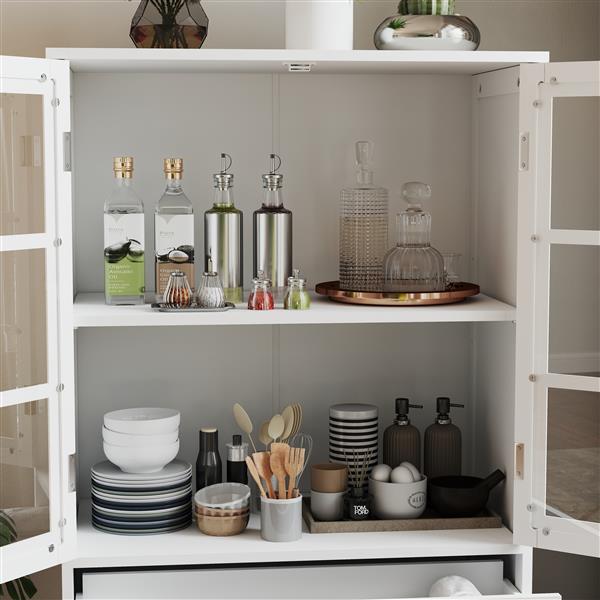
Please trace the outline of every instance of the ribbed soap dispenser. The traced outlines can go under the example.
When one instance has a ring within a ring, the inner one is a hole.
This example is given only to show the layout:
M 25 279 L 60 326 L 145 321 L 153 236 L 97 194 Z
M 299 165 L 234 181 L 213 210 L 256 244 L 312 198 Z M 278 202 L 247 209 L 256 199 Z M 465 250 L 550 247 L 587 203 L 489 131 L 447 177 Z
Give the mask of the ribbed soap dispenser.
M 461 474 L 462 442 L 460 429 L 452 423 L 449 414 L 451 406 L 464 408 L 464 405 L 451 403 L 449 397 L 437 397 L 437 416 L 435 422 L 426 429 L 424 440 L 424 473 L 430 479 L 436 477 Z
M 410 404 L 408 398 L 398 398 L 395 400 L 396 412 L 396 418 L 393 424 L 385 429 L 383 439 L 383 462 L 393 469 L 405 461 L 409 462 L 415 466 L 420 472 L 421 469 L 421 445 L 420 432 L 415 426 L 411 425 L 408 414 L 410 408 L 423 408 L 423 405 Z

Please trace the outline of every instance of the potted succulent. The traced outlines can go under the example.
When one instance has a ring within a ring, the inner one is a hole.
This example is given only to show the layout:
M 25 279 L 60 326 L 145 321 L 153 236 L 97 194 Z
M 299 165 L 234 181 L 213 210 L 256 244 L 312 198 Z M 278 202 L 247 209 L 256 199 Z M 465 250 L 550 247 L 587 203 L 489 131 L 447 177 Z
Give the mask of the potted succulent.
M 37 592 L 36 588 L 32 581 L 27 577 L 23 577 L 0 584 L 0 597 L 4 597 L 8 596 L 11 600 L 28 600 L 34 597 Z M 17 533 L 15 524 L 12 518 L 3 511 L 0 510 L 0 547 L 14 543 L 17 539 Z

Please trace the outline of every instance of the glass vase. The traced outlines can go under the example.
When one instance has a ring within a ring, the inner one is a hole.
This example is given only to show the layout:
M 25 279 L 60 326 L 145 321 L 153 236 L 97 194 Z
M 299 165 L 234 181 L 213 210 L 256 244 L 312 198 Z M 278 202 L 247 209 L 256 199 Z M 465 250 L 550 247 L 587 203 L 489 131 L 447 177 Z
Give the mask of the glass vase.
M 199 0 L 142 0 L 135 13 L 131 23 L 130 36 L 137 48 L 200 48 L 206 39 L 209 20 Z

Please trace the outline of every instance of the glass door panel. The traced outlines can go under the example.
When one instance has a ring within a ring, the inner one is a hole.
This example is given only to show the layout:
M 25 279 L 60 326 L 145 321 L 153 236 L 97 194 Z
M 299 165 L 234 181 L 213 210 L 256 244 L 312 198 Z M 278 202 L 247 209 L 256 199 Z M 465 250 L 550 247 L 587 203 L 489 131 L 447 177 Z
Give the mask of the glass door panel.
M 0 391 L 8 390 L 47 383 L 47 375 L 46 278 L 46 249 L 34 249 L 30 250 L 9 251 L 0 253 L 0 280 L 2 284 L 0 291 Z
M 600 230 L 600 97 L 558 97 L 553 99 L 552 143 L 552 180 L 551 223 L 552 229 L 587 230 Z
M 600 246 L 553 244 L 550 249 L 549 334 L 549 372 L 596 377 L 600 376 Z
M 546 490 L 546 515 L 591 522 L 600 523 L 600 393 L 551 388 L 548 390 L 547 425 L 547 467 Z
M 58 132 L 61 125 L 68 121 L 68 65 L 53 61 L 0 56 L 0 318 L 0 583 L 52 566 L 69 555 L 63 552 L 66 484 L 65 458 L 60 453 L 71 448 L 70 435 L 74 426 L 65 419 L 71 412 L 70 396 L 63 394 L 64 381 L 69 378 L 61 372 L 61 354 L 71 357 L 68 344 L 65 351 L 59 340 L 72 338 L 72 326 L 69 321 L 70 336 L 65 336 L 62 316 L 68 314 L 61 305 L 64 293 L 71 304 L 70 277 L 63 289 L 59 278 L 61 270 L 71 270 L 69 251 L 61 251 L 61 213 L 56 201 L 58 183 L 62 175 L 58 170 L 56 156 L 62 156 L 62 136 Z M 56 95 L 60 88 L 66 101 L 60 110 Z M 68 198 L 60 198 L 69 209 Z M 68 519 L 74 523 L 74 510 Z
M 44 231 L 44 143 L 43 120 L 43 97 L 39 95 L 0 93 L 0 152 L 2 168 L 0 179 L 0 235 L 36 233 Z

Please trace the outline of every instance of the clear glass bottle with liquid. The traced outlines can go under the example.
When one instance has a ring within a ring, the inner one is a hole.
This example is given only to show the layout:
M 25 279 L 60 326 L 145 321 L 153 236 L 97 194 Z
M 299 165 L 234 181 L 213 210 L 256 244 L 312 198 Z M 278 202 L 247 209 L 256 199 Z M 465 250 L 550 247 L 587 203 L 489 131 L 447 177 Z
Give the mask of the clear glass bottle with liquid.
M 374 185 L 372 165 L 373 143 L 368 141 L 358 141 L 355 146 L 357 171 L 357 183 L 355 187 L 341 190 L 340 225 L 339 268 L 340 288 L 355 291 L 381 291 L 383 283 L 382 265 L 385 254 L 388 249 L 388 189 Z
M 194 261 L 194 222 L 193 207 L 191 202 L 183 191 L 182 183 L 183 173 L 183 160 L 179 158 L 165 158 L 164 163 L 164 172 L 167 184 L 165 191 L 158 203 L 155 210 L 155 287 L 157 299 L 162 299 L 172 271 L 183 271 L 193 291 L 195 284 Z
M 133 157 L 114 157 L 113 168 L 115 179 L 114 187 L 104 206 L 104 244 L 105 302 L 110 305 L 133 304 L 143 304 L 145 287 L 144 258 L 144 204 L 132 187 L 133 167 Z

